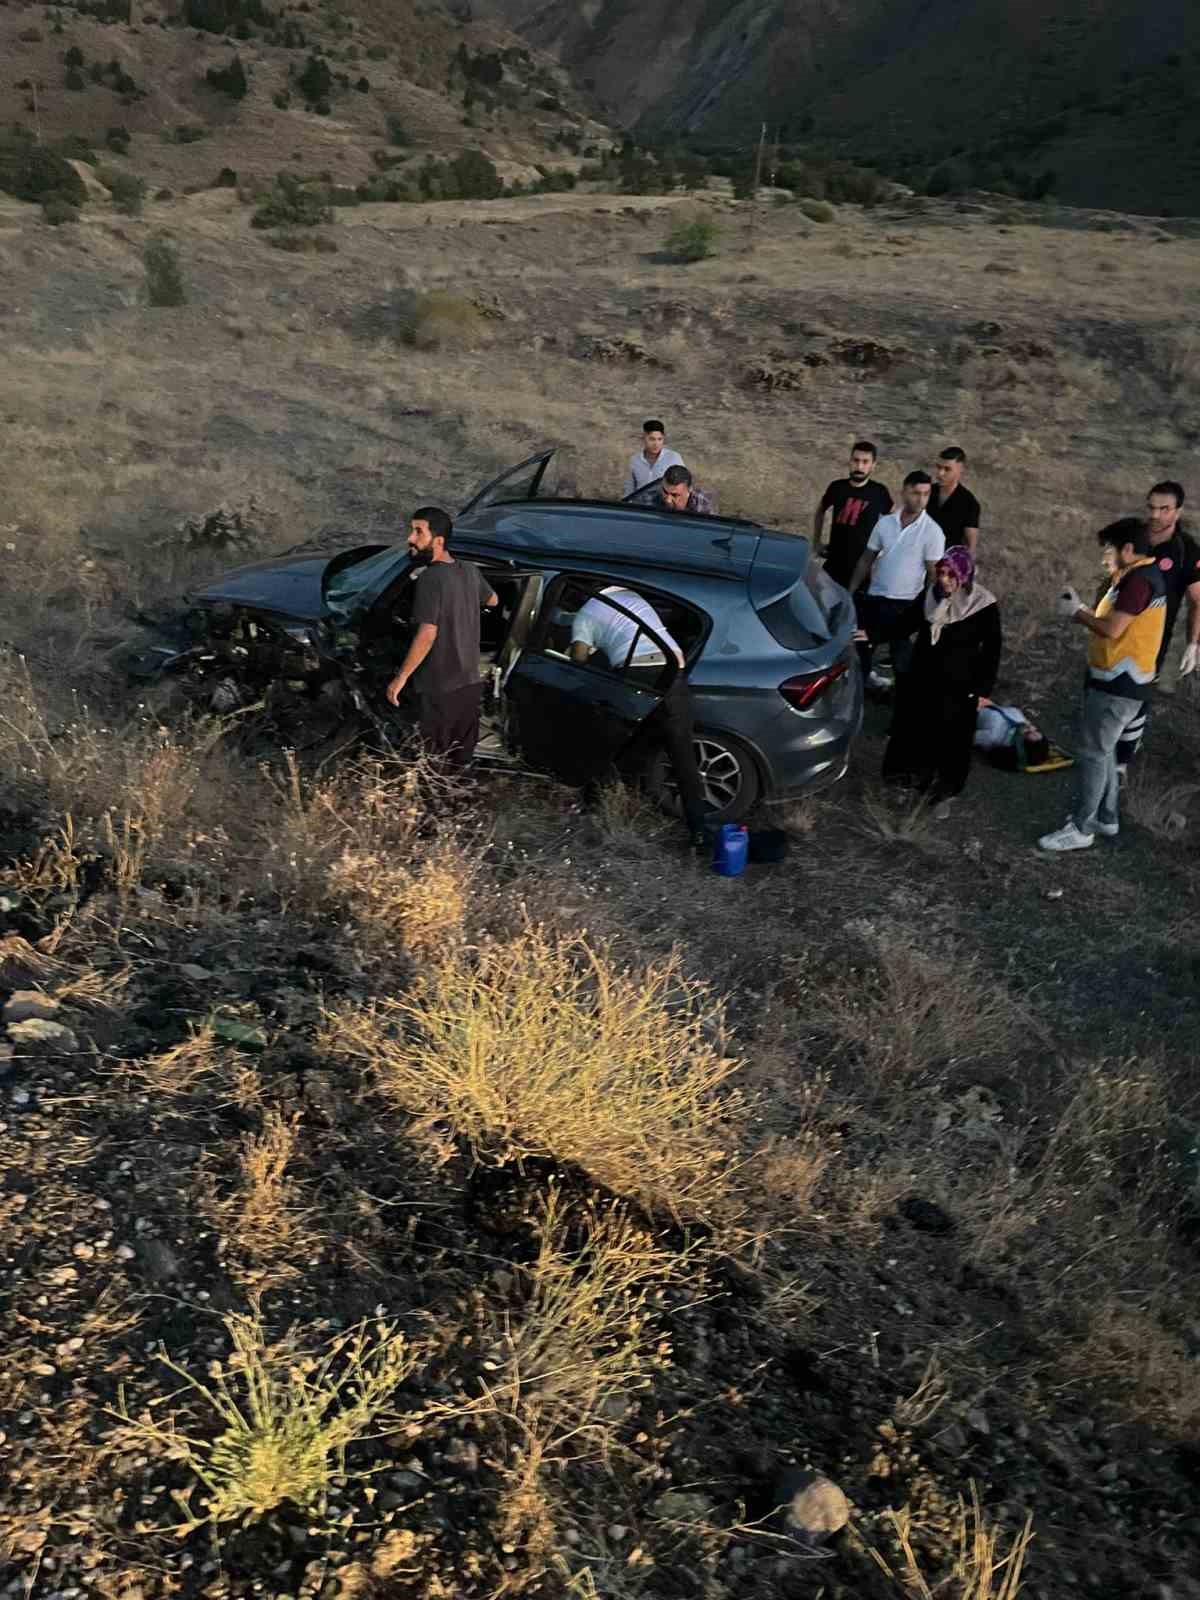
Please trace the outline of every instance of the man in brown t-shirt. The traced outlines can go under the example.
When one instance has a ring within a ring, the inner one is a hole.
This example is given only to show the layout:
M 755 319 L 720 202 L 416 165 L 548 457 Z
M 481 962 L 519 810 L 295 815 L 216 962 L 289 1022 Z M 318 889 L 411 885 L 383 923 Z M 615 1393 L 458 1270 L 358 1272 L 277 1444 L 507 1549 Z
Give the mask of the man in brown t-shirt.
M 408 545 L 417 572 L 411 617 L 416 629 L 402 665 L 386 689 L 387 700 L 395 707 L 411 679 L 418 706 L 418 730 L 431 751 L 461 767 L 469 764 L 478 741 L 482 687 L 479 667 L 481 606 L 495 606 L 499 599 L 480 570 L 469 563 L 456 561 L 447 548 L 454 526 L 446 511 L 428 505 L 412 512 Z

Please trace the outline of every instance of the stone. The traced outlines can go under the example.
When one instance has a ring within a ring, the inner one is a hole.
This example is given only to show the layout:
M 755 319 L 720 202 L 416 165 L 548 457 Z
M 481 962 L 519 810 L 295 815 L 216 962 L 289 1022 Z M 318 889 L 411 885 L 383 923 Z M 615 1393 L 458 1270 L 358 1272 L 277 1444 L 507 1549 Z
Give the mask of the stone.
M 407 1495 L 421 1492 L 426 1486 L 426 1480 L 423 1474 L 415 1471 L 397 1470 L 388 1474 L 387 1481 L 393 1489 Z
M 452 1439 L 443 1456 L 447 1464 L 469 1474 L 476 1474 L 479 1469 L 479 1448 L 473 1441 L 460 1438 Z
M 847 1525 L 849 1518 L 849 1502 L 840 1487 L 820 1473 L 798 1469 L 789 1469 L 781 1474 L 773 1496 L 780 1510 L 777 1515 L 779 1531 L 809 1546 L 819 1546 Z
M 60 1003 L 53 997 L 36 990 L 15 990 L 3 1007 L 3 1020 L 6 1025 L 36 1019 L 50 1021 L 55 1020 Z
M 8 1028 L 9 1036 L 20 1054 L 51 1055 L 73 1053 L 78 1051 L 78 1041 L 73 1031 L 59 1022 L 32 1017 L 26 1020 L 10 1023 Z
M 193 982 L 204 982 L 211 979 L 213 975 L 209 970 L 195 963 L 182 963 L 179 968 L 181 975 Z
M 969 1428 L 974 1432 L 982 1436 L 989 1436 L 991 1431 L 989 1422 L 985 1412 L 981 1409 L 976 1408 L 967 1412 L 966 1421 Z
M 148 1235 L 139 1241 L 138 1250 L 141 1260 L 149 1276 L 159 1281 L 167 1281 L 179 1277 L 181 1269 L 180 1263 L 175 1253 L 160 1239 Z
M 654 1517 L 661 1520 L 685 1523 L 700 1523 L 710 1519 L 714 1509 L 712 1502 L 705 1496 L 699 1493 L 676 1490 L 671 1490 L 659 1496 L 652 1504 L 651 1512 Z

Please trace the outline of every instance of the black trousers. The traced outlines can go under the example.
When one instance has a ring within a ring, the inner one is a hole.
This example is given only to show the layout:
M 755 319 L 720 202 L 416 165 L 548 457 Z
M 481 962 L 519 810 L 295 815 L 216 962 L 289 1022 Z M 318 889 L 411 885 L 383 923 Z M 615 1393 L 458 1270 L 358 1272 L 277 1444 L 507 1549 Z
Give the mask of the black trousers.
M 479 736 L 483 684 L 476 683 L 448 692 L 435 690 L 423 691 L 419 697 L 418 730 L 426 745 L 433 754 L 445 758 L 451 765 L 462 768 L 470 765 Z
M 913 673 L 898 679 L 894 727 L 884 755 L 882 777 L 888 781 L 907 781 L 938 799 L 959 796 L 966 784 L 971 765 L 978 704 L 977 696 L 930 681 L 912 682 Z
M 648 720 L 646 725 L 662 743 L 680 795 L 684 816 L 690 832 L 698 832 L 702 827 L 709 811 L 695 755 L 693 722 L 689 689 L 686 679 L 681 675 L 676 677 L 660 705 Z
M 864 681 L 871 672 L 875 648 L 885 643 L 892 645 L 893 668 L 898 676 L 908 670 L 912 657 L 911 639 L 922 623 L 922 596 L 910 601 L 860 592 L 854 597 L 859 624 L 868 636 L 866 642 L 857 645 Z

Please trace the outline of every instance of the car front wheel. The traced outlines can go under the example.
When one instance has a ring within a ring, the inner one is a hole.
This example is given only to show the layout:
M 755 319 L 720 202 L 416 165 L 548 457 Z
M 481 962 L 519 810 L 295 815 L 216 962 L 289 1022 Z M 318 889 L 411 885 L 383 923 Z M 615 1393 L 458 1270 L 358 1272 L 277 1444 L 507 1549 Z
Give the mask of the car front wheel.
M 754 758 L 746 746 L 730 735 L 697 729 L 694 736 L 694 746 L 701 780 L 713 822 L 717 824 L 742 818 L 752 810 L 761 793 L 761 784 Z M 674 815 L 682 814 L 679 796 L 665 751 L 660 748 L 651 755 L 645 774 L 646 787 L 653 799 Z

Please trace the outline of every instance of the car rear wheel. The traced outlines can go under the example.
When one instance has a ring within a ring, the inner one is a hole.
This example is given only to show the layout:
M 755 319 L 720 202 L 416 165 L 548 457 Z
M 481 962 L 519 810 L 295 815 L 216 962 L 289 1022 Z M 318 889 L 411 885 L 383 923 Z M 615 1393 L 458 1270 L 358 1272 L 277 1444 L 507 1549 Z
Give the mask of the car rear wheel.
M 749 813 L 757 802 L 761 792 L 759 773 L 753 756 L 747 747 L 731 735 L 698 729 L 694 736 L 694 749 L 707 804 L 715 824 L 739 819 Z M 665 751 L 660 748 L 651 755 L 645 774 L 646 788 L 654 800 L 675 815 L 681 815 L 682 809 L 678 793 Z

